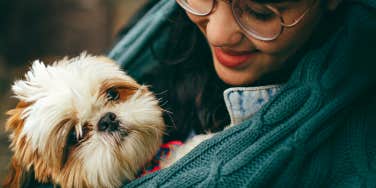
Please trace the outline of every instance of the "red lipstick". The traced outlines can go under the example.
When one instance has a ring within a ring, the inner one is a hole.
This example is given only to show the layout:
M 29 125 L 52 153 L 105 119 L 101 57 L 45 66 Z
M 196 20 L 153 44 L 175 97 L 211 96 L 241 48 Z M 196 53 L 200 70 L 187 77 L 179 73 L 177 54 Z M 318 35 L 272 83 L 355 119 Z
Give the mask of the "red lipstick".
M 237 51 L 225 50 L 225 51 L 220 48 L 216 47 L 215 49 L 214 47 L 214 53 L 219 62 L 220 63 L 225 66 L 228 67 L 233 68 L 231 67 L 236 67 L 243 64 L 244 63 L 249 59 L 256 54 L 255 51 Z

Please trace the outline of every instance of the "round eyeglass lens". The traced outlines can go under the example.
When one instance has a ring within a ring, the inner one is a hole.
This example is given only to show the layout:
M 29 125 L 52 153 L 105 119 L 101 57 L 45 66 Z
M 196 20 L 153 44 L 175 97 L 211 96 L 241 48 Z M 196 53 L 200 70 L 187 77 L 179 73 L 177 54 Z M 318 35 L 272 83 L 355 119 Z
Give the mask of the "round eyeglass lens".
M 266 6 L 252 1 L 234 0 L 232 6 L 234 16 L 236 20 L 242 29 L 250 35 L 258 39 L 265 40 L 272 40 L 276 38 L 280 34 L 282 29 L 280 16 L 275 12 Z
M 214 0 L 177 0 L 177 3 L 183 7 L 184 9 L 193 14 L 202 16 L 207 15 L 211 12 L 212 9 L 214 4 Z

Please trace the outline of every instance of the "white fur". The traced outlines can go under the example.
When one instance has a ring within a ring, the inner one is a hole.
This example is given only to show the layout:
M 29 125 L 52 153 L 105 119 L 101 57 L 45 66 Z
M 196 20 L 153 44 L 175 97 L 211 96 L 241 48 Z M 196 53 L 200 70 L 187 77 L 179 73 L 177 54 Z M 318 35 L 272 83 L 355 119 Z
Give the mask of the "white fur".
M 172 165 L 194 149 L 196 147 L 203 142 L 213 137 L 216 133 L 213 133 L 209 132 L 205 134 L 194 135 L 191 139 L 190 137 L 183 145 L 178 147 L 172 151 L 171 155 L 166 159 L 163 161 L 161 161 L 161 168 L 166 168 Z M 225 128 L 226 129 L 232 126 L 233 125 L 230 125 Z
M 70 156 L 75 165 L 75 169 L 83 169 L 83 175 L 79 171 L 71 172 L 69 185 L 80 188 L 80 178 L 85 178 L 91 187 L 113 187 L 120 186 L 122 181 L 134 179 L 135 173 L 143 164 L 153 156 L 154 152 L 158 149 L 164 127 L 161 110 L 156 99 L 144 86 L 140 86 L 137 92 L 124 102 L 114 105 L 105 105 L 107 98 L 101 97 L 100 88 L 104 82 L 110 80 L 118 80 L 133 83 L 136 82 L 120 70 L 118 64 L 100 61 L 97 57 L 84 54 L 77 58 L 61 60 L 48 67 L 39 61 L 35 61 L 23 80 L 17 81 L 12 88 L 17 98 L 31 104 L 23 112 L 24 125 L 20 138 L 25 135 L 33 150 L 40 153 L 43 160 L 48 161 L 50 156 L 44 154 L 52 151 L 48 151 L 52 131 L 59 122 L 71 118 L 79 120 L 75 125 L 67 125 L 66 133 L 72 126 L 82 135 L 82 126 L 86 122 L 96 125 L 100 118 L 108 112 L 115 112 L 120 121 L 120 126 L 130 131 L 129 135 L 124 137 L 117 133 L 112 135 L 99 131 L 95 127 L 90 138 L 80 145 L 75 153 Z M 58 176 L 55 181 L 62 184 L 63 176 Z M 73 161 L 82 161 L 82 163 Z M 69 176 L 68 172 L 65 176 Z
M 181 146 L 178 147 L 174 150 L 169 158 L 163 161 L 161 161 L 161 166 L 162 168 L 166 168 L 170 166 L 182 158 L 197 146 L 204 141 L 213 137 L 215 135 L 212 133 L 207 133 L 209 134 L 204 134 L 196 135 L 188 140 Z
M 99 62 L 94 57 L 83 55 L 71 60 L 66 59 L 58 62 L 51 66 L 45 66 L 42 62 L 38 61 L 34 62 L 31 69 L 26 75 L 26 81 L 17 81 L 12 88 L 17 98 L 26 102 L 34 102 L 33 105 L 27 108 L 23 116 L 26 117 L 23 134 L 27 133 L 28 137 L 33 143 L 33 147 L 41 149 L 45 147 L 45 142 L 46 138 L 53 127 L 45 126 L 40 126 L 41 124 L 54 125 L 64 118 L 71 116 L 76 109 L 80 109 L 78 115 L 78 119 L 82 120 L 89 119 L 102 104 L 97 104 L 98 100 L 95 96 L 99 93 L 98 87 L 104 81 L 110 78 L 127 80 L 132 81 L 132 79 L 126 76 L 115 64 Z M 72 62 L 80 62 L 78 63 L 70 63 Z

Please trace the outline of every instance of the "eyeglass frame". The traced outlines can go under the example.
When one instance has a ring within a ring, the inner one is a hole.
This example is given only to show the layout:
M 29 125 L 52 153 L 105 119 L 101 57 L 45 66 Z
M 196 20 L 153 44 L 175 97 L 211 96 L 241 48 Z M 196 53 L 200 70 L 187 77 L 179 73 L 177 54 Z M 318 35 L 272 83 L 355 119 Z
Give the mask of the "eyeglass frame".
M 278 33 L 273 37 L 264 37 L 250 31 L 241 23 L 240 18 L 237 18 L 239 17 L 234 15 L 236 15 L 233 0 L 219 0 L 229 4 L 231 4 L 232 13 L 237 23 L 242 30 L 248 35 L 258 40 L 265 41 L 272 41 L 277 39 L 282 33 L 285 27 L 290 28 L 296 26 L 312 8 L 318 0 L 313 0 L 310 6 L 308 6 L 300 16 L 296 19 L 295 19 L 293 23 L 289 24 L 284 23 L 284 20 L 279 10 L 271 5 L 269 4 L 265 4 L 265 6 L 277 16 L 279 17 L 280 21 L 280 26 L 281 28 L 279 33 Z M 206 13 L 201 13 L 203 14 L 198 13 L 190 7 L 183 2 L 182 1 L 184 0 L 176 0 L 176 1 L 183 9 L 192 14 L 196 16 L 207 16 L 211 14 L 212 13 L 216 3 L 218 0 L 212 0 L 212 4 L 210 10 Z

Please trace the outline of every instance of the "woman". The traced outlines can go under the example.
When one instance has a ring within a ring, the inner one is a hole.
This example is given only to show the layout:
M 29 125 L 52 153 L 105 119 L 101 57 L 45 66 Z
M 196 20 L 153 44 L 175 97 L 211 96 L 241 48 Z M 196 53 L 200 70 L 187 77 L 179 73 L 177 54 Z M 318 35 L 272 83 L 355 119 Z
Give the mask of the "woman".
M 376 133 L 374 126 L 376 101 L 372 91 L 375 87 L 374 59 L 371 55 L 375 50 L 376 43 L 374 34 L 376 30 L 375 1 L 303 0 L 298 1 L 260 0 L 253 1 L 237 0 L 230 1 L 176 0 L 180 8 L 173 1 L 165 0 L 156 4 L 109 54 L 120 62 L 129 73 L 141 81 L 151 84 L 155 92 L 162 92 L 161 97 L 166 100 L 165 108 L 173 112 L 172 117 L 176 130 L 172 129 L 167 139 L 186 139 L 191 134 L 198 134 L 208 130 L 219 131 L 229 124 L 234 125 L 199 146 L 171 167 L 143 177 L 127 185 L 131 187 L 188 187 L 192 186 L 221 187 L 376 187 L 376 141 L 372 135 Z M 145 48 L 148 44 L 152 44 L 151 48 Z

